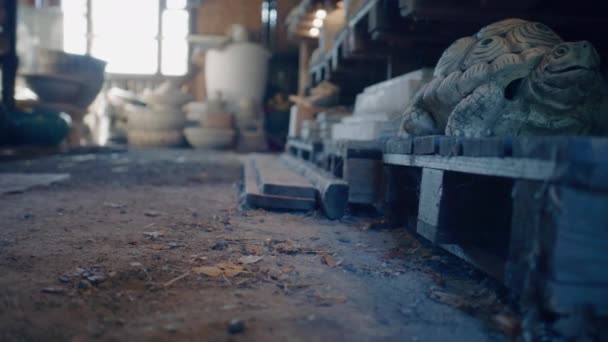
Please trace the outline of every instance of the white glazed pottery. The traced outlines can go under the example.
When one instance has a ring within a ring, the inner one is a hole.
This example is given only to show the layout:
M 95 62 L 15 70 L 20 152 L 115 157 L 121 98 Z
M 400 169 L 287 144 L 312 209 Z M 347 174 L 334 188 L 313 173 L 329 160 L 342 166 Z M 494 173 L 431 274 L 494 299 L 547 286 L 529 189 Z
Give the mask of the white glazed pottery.
M 209 94 L 216 94 L 221 93 L 223 98 L 229 102 L 237 102 L 243 98 L 251 98 L 260 104 L 266 87 L 269 52 L 260 45 L 248 42 L 232 43 L 222 49 L 213 49 L 207 52 L 206 57 L 206 89 Z
M 152 131 L 162 131 L 181 130 L 185 125 L 185 115 L 180 111 L 175 109 L 171 112 L 162 111 L 162 112 L 151 110 L 145 107 L 140 107 L 132 105 L 126 105 L 127 114 L 127 125 L 129 130 Z
M 231 147 L 233 143 L 235 135 L 235 131 L 231 129 L 210 129 L 198 127 L 188 127 L 184 129 L 184 134 L 187 140 L 193 147 L 203 149 L 225 149 Z
M 130 146 L 139 147 L 172 147 L 181 145 L 183 142 L 183 135 L 181 130 L 159 131 L 128 130 L 127 135 L 128 142 Z
M 231 113 L 225 112 L 203 112 L 200 117 L 201 126 L 205 128 L 216 129 L 232 129 L 233 125 L 233 118 Z

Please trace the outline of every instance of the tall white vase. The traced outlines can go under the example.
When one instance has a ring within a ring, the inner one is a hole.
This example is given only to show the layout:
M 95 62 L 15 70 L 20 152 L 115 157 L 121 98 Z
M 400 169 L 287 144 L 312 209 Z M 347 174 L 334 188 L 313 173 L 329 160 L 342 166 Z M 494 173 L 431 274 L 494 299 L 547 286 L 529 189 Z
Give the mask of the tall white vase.
M 260 104 L 266 87 L 268 66 L 268 61 L 270 54 L 267 50 L 258 44 L 247 42 L 239 42 L 230 44 L 222 49 L 212 49 L 207 52 L 205 61 L 206 75 L 206 86 L 209 97 L 215 97 L 216 94 L 221 92 L 222 98 L 233 103 L 237 103 L 243 99 L 251 99 Z

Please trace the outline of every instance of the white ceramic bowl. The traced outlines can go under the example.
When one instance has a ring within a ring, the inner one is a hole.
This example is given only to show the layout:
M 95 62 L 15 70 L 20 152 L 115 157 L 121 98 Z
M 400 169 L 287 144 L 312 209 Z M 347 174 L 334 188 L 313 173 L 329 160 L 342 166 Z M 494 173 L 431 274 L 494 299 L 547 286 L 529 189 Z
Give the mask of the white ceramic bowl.
M 235 131 L 231 129 L 210 129 L 198 127 L 188 127 L 183 130 L 186 138 L 186 139 L 193 147 L 201 149 L 223 149 L 230 148 L 233 143 L 235 135 Z
M 127 119 L 129 129 L 151 131 L 160 131 L 181 130 L 185 125 L 185 116 L 181 111 L 173 109 L 173 112 L 158 112 L 144 107 L 140 107 L 132 105 L 126 105 Z
M 201 126 L 205 128 L 212 129 L 216 129 L 229 130 L 233 128 L 233 118 L 231 113 L 225 112 L 205 112 L 200 114 L 200 118 Z
M 182 145 L 184 140 L 183 135 L 181 130 L 159 131 L 128 130 L 127 135 L 128 142 L 130 146 L 139 147 L 172 147 Z

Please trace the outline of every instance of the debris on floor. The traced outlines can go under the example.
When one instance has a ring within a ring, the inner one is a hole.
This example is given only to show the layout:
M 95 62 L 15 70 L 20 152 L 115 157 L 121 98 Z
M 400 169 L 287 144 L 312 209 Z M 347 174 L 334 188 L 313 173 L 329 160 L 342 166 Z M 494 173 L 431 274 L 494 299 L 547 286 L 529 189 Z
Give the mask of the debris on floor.
M 5 194 L 22 192 L 37 186 L 48 186 L 54 183 L 60 182 L 70 179 L 70 174 L 37 174 L 15 173 L 0 173 L 0 194 Z

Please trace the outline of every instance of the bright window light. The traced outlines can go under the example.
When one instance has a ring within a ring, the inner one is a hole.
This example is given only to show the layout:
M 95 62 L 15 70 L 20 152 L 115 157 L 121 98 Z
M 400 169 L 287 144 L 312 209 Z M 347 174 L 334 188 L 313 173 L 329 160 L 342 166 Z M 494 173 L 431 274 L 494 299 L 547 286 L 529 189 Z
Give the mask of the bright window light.
M 87 46 L 86 37 L 86 30 L 87 26 L 86 21 L 86 8 L 87 4 L 86 0 L 62 0 L 62 9 L 64 14 L 63 27 L 64 35 L 63 39 L 64 45 L 64 50 L 69 53 L 82 54 L 86 53 Z
M 319 28 L 323 26 L 323 20 L 318 18 L 314 19 L 312 23 L 314 27 Z
M 62 8 L 64 15 L 64 51 L 81 54 L 89 53 L 108 62 L 106 72 L 118 74 L 155 74 L 159 71 L 166 75 L 184 75 L 188 68 L 188 50 L 187 37 L 189 33 L 189 13 L 186 9 L 188 0 L 165 0 L 166 7 L 161 16 L 163 32 L 159 32 L 160 25 L 159 20 L 160 0 L 90 0 L 91 32 L 87 32 L 87 0 L 62 0 Z M 90 40 L 90 51 L 87 51 L 87 39 Z M 159 64 L 159 43 L 162 39 Z
M 310 27 L 309 33 L 311 36 L 316 37 L 320 34 L 320 32 L 318 28 L 314 27 L 312 27 L 311 29 Z
M 180 38 L 186 38 L 189 33 L 189 13 L 185 10 L 165 10 L 162 17 L 163 23 L 163 37 Z
M 186 74 L 187 70 L 188 64 L 183 62 L 188 60 L 188 45 L 186 40 L 171 40 L 165 39 L 162 46 L 161 69 L 162 74 L 177 76 Z
M 315 17 L 321 19 L 325 19 L 327 15 L 327 13 L 324 9 L 320 9 L 315 12 Z
M 186 8 L 188 0 L 166 0 L 166 8 L 169 9 L 182 9 Z

